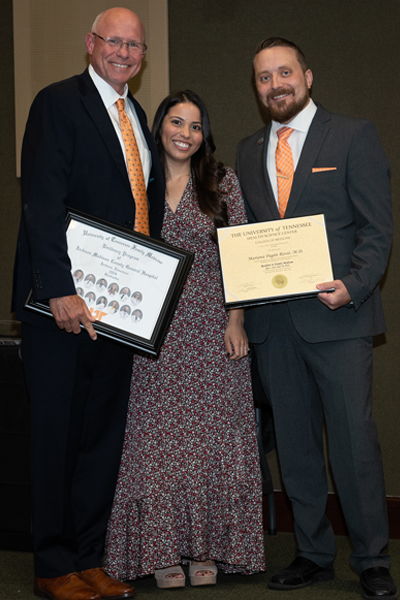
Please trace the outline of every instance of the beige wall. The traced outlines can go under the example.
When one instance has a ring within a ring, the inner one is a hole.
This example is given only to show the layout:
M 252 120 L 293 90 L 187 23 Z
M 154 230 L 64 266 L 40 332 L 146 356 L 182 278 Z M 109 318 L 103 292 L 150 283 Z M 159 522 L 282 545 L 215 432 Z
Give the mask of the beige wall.
M 110 7 L 110 0 L 96 0 L 76 2 L 56 2 L 52 0 L 14 0 L 13 5 L 16 126 L 16 169 L 19 176 L 22 139 L 30 106 L 34 97 L 43 87 L 82 72 L 88 63 L 85 45 L 85 38 L 97 14 Z M 131 81 L 130 87 L 136 98 L 146 111 L 151 122 L 158 105 L 169 91 L 167 0 L 126 0 L 124 6 L 138 13 L 145 26 L 148 49 L 140 74 Z

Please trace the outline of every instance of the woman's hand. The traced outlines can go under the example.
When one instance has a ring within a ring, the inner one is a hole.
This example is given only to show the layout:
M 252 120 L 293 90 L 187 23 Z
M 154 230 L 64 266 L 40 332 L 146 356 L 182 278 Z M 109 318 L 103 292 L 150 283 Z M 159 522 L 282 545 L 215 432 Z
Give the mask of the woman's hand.
M 224 338 L 227 352 L 230 360 L 238 360 L 248 355 L 249 345 L 246 333 L 244 329 L 244 309 L 231 309 L 229 315 L 229 319 Z

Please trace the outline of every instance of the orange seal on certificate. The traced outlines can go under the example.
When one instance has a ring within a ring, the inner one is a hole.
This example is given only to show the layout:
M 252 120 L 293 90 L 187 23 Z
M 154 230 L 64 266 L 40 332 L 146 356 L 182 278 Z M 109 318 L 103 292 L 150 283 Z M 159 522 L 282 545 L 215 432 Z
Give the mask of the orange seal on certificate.
M 286 277 L 282 274 L 277 274 L 279 275 L 275 275 L 272 280 L 272 283 L 274 287 L 279 289 L 283 288 L 287 285 L 288 281 Z

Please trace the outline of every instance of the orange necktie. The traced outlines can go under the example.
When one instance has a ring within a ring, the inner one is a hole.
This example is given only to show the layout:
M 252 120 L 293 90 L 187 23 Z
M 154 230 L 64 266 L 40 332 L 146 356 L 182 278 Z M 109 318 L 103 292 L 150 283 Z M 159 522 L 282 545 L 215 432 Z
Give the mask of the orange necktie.
M 288 127 L 283 127 L 277 130 L 278 142 L 276 150 L 276 165 L 278 192 L 278 198 L 279 212 L 282 219 L 284 217 L 292 185 L 294 170 L 292 152 L 289 144 L 288 139 L 294 130 Z
M 147 194 L 140 154 L 130 120 L 124 109 L 124 99 L 120 98 L 116 103 L 119 115 L 122 136 L 125 148 L 128 172 L 133 196 L 135 203 L 135 221 L 134 230 L 146 235 L 150 235 Z

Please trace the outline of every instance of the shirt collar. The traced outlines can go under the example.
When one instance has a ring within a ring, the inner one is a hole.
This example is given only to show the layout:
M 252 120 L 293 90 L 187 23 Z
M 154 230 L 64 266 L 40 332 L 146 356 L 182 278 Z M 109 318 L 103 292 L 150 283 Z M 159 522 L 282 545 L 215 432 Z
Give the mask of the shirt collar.
M 307 133 L 313 119 L 317 110 L 317 106 L 310 97 L 310 101 L 305 108 L 290 121 L 286 126 L 301 132 Z M 271 133 L 276 135 L 276 131 L 284 125 L 275 121 L 271 121 Z
M 89 66 L 89 73 L 96 87 L 107 110 L 121 97 L 125 100 L 128 94 L 128 86 L 126 83 L 125 85 L 123 94 L 121 95 L 109 84 L 102 78 L 98 75 L 91 64 Z

